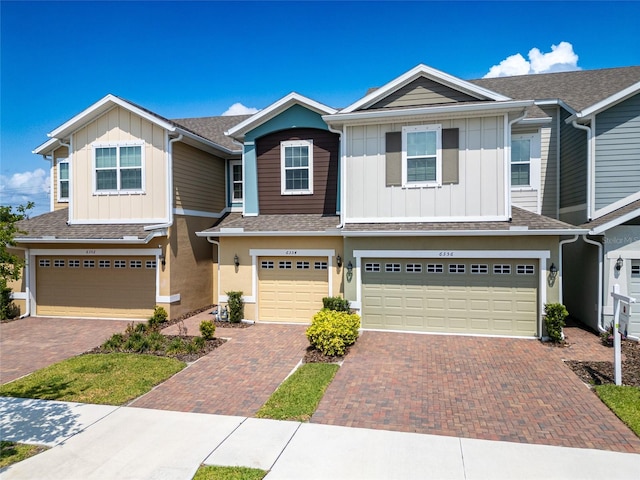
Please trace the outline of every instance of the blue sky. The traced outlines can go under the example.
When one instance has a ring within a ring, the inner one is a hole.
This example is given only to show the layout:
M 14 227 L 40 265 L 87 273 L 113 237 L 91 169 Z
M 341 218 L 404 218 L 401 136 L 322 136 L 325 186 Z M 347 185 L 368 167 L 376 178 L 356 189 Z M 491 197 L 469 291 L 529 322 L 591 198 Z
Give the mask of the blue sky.
M 399 2 L 218 2 L 128 1 L 106 2 L 0 1 L 1 70 L 0 205 L 15 205 L 35 199 L 36 214 L 48 211 L 48 162 L 30 152 L 47 139 L 46 134 L 108 93 L 116 94 L 169 118 L 221 115 L 236 103 L 260 110 L 293 90 L 335 108 L 346 106 L 364 95 L 369 87 L 382 85 L 421 62 L 464 79 L 479 78 L 491 71 L 504 74 L 571 69 L 590 69 L 640 65 L 640 36 L 637 32 L 640 2 L 483 2 L 479 1 Z

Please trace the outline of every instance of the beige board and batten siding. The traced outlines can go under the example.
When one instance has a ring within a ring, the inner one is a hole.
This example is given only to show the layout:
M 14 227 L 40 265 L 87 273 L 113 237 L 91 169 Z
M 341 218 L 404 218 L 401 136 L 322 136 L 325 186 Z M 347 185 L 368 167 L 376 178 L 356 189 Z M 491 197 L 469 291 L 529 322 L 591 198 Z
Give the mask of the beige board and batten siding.
M 125 109 L 116 106 L 73 134 L 73 162 L 72 189 L 74 198 L 83 200 L 72 202 L 71 221 L 104 221 L 108 222 L 134 220 L 156 221 L 168 218 L 167 205 L 167 171 L 166 135 L 165 130 Z M 118 144 L 127 142 L 143 142 L 143 192 L 127 194 L 94 194 L 95 177 L 93 144 Z
M 181 142 L 173 144 L 173 168 L 174 206 L 178 209 L 212 213 L 220 213 L 225 207 L 225 160 Z
M 452 217 L 505 217 L 505 200 L 504 116 L 488 117 L 424 122 L 427 124 L 439 124 L 444 129 L 459 129 L 459 161 L 458 182 L 445 184 L 439 187 L 406 188 L 401 186 L 387 186 L 386 175 L 385 137 L 387 132 L 397 132 L 410 123 L 383 124 L 366 126 L 347 127 L 346 182 L 349 187 L 346 192 L 346 221 L 363 221 L 382 218 L 398 221 L 405 219 L 434 219 Z
M 155 256 L 122 256 L 98 255 L 89 257 L 77 255 L 42 255 L 35 257 L 36 285 L 36 315 L 43 316 L 101 318 L 122 318 L 145 319 L 152 315 L 155 304 L 155 281 L 156 277 Z M 116 261 L 125 263 L 116 265 Z
M 517 260 L 505 259 L 457 259 L 453 260 L 431 259 L 364 258 L 362 262 L 362 312 L 364 328 L 443 333 L 519 336 L 535 336 L 537 332 L 538 306 L 538 260 L 528 259 Z

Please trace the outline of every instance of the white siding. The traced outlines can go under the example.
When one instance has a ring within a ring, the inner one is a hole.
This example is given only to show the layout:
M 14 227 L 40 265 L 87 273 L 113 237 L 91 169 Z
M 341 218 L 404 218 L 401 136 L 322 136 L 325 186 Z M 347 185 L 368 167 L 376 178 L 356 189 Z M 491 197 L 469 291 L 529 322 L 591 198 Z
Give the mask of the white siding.
M 440 124 L 443 128 L 458 128 L 460 133 L 459 154 L 459 183 L 440 187 L 406 188 L 397 186 L 387 187 L 385 180 L 385 134 L 389 131 L 400 131 L 405 124 L 388 124 L 348 127 L 346 136 L 347 148 L 346 168 L 347 198 L 346 213 L 348 221 L 362 221 L 391 218 L 395 221 L 410 221 L 470 217 L 493 217 L 505 215 L 504 194 L 504 139 L 503 116 L 454 120 L 432 121 L 428 124 Z

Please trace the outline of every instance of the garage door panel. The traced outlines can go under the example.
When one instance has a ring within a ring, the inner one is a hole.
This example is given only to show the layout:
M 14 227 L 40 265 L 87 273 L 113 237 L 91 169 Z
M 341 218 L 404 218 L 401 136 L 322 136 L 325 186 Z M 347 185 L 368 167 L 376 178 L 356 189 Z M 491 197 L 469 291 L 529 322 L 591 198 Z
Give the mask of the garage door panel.
M 328 269 L 318 269 L 314 267 L 316 261 L 323 257 L 261 257 L 258 262 L 258 316 L 261 321 L 310 322 L 313 315 L 322 308 L 322 298 L 328 296 Z M 310 268 L 298 268 L 298 262 L 307 262 Z M 291 264 L 291 268 L 280 268 L 282 261 Z M 263 262 L 271 263 L 274 268 L 263 268 Z
M 405 330 L 441 331 L 450 332 L 532 336 L 536 334 L 538 311 L 538 275 L 516 275 L 517 265 L 522 264 L 533 265 L 533 271 L 538 272 L 537 260 L 486 260 L 479 262 L 488 265 L 484 272 L 475 267 L 476 273 L 471 273 L 471 266 L 476 261 L 460 260 L 453 262 L 436 262 L 442 265 L 442 273 L 427 272 L 427 261 L 419 259 L 371 259 L 384 268 L 385 263 L 400 263 L 402 271 L 393 273 L 364 271 L 362 287 L 363 327 Z M 465 266 L 465 273 L 449 273 L 449 263 Z M 422 273 L 407 272 L 407 263 L 422 264 Z M 500 270 L 512 272 L 505 274 L 493 274 L 493 264 L 501 266 Z M 372 309 L 376 309 L 375 324 L 368 322 Z

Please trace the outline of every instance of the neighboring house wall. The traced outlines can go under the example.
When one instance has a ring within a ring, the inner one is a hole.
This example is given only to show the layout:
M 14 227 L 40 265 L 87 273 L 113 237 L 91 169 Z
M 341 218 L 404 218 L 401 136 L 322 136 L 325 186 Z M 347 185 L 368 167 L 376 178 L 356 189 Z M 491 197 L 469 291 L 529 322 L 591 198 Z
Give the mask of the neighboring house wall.
M 137 223 L 141 221 L 163 221 L 168 219 L 167 204 L 167 183 L 166 132 L 161 128 L 123 108 L 117 107 L 107 112 L 72 135 L 72 190 L 75 201 L 71 205 L 70 221 L 77 223 L 99 223 L 126 222 Z M 142 145 L 142 191 L 133 193 L 96 193 L 95 188 L 95 159 L 94 146 L 117 146 L 124 145 Z
M 21 278 L 18 280 L 9 280 L 6 286 L 12 290 L 12 296 L 14 304 L 18 307 L 20 316 L 26 312 L 26 294 L 25 271 L 24 267 L 21 272 Z M 8 252 L 24 259 L 24 250 L 8 248 Z
M 585 243 L 581 237 L 576 242 L 563 245 L 563 264 L 560 269 L 559 276 L 563 286 L 563 302 L 570 315 L 578 319 L 597 332 L 598 326 L 598 279 L 599 275 L 598 262 L 598 246 Z
M 596 134 L 595 149 L 595 211 L 617 201 L 637 193 L 640 189 L 640 93 L 604 111 L 596 116 L 595 125 Z
M 443 130 L 457 128 L 459 137 L 457 182 L 443 182 L 441 187 L 417 187 L 387 186 L 386 132 L 400 132 L 407 123 L 386 124 L 348 127 L 346 134 L 346 220 L 351 222 L 384 221 L 410 221 L 420 219 L 441 219 L 472 217 L 484 217 L 493 218 L 505 216 L 505 194 L 504 117 L 491 117 L 423 122 L 426 124 L 440 124 Z M 419 123 L 412 120 L 411 125 Z
M 562 110 L 560 133 L 561 148 L 560 155 L 560 220 L 574 224 L 580 224 L 587 220 L 586 206 L 587 194 L 587 133 L 564 122 L 569 115 L 566 111 Z
M 559 136 L 560 108 L 556 106 L 552 107 L 542 107 L 546 114 L 551 118 L 551 122 L 540 128 L 541 142 L 541 166 L 540 177 L 541 191 L 540 195 L 541 203 L 541 214 L 553 218 L 558 218 L 559 200 L 558 178 L 559 172 Z
M 320 214 L 335 215 L 336 209 L 338 174 L 339 135 L 324 130 L 304 128 L 281 131 L 267 135 L 256 140 L 257 163 L 258 173 L 258 200 L 261 214 Z M 281 186 L 282 176 L 281 142 L 292 140 L 311 140 L 313 144 L 313 194 L 295 195 L 283 195 Z
M 217 214 L 221 213 L 225 207 L 225 164 L 224 160 L 180 142 L 173 144 L 173 167 L 174 207 L 180 211 L 187 213 L 192 212 L 212 213 Z

